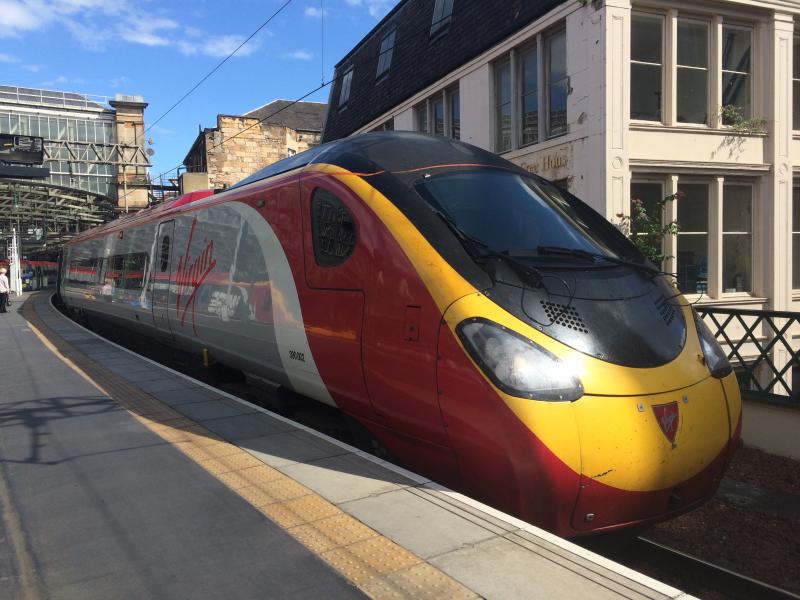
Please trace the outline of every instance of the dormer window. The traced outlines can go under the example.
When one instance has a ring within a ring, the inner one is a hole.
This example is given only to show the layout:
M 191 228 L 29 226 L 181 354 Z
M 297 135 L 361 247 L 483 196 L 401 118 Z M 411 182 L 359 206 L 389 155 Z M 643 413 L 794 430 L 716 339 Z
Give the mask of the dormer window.
M 353 73 L 353 68 L 351 67 L 344 75 L 342 79 L 342 83 L 340 92 L 339 105 L 340 109 L 344 108 L 347 104 L 349 100 Z
M 387 74 L 390 68 L 393 54 L 393 50 L 395 43 L 396 31 L 395 27 L 385 34 L 381 42 L 376 75 L 376 80 Z
M 453 8 L 453 0 L 435 0 L 431 29 L 431 37 L 438 33 L 444 31 L 450 22 Z

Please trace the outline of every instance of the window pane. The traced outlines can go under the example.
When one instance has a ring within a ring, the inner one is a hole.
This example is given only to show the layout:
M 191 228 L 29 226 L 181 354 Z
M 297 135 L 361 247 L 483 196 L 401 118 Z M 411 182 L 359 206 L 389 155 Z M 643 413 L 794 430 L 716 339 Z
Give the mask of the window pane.
M 792 235 L 793 248 L 792 261 L 792 270 L 793 274 L 792 277 L 792 287 L 795 289 L 800 289 L 800 233 L 796 233 Z
M 793 129 L 800 129 L 800 80 L 794 80 L 793 83 Z
M 751 118 L 751 99 L 750 76 L 746 75 L 727 73 L 722 73 L 722 84 L 723 88 L 722 101 L 723 106 L 733 105 L 740 109 L 742 117 L 746 119 Z M 723 119 L 725 125 L 731 124 L 731 119 Z
M 498 105 L 508 103 L 511 101 L 510 63 L 506 63 L 496 68 L 496 96 Z
M 567 77 L 566 56 L 566 33 L 562 32 L 548 39 L 549 73 L 549 81 L 557 81 Z
M 752 232 L 752 188 L 747 185 L 725 185 L 723 193 L 723 232 Z
M 752 187 L 745 185 L 728 184 L 724 186 L 723 193 L 723 292 L 742 292 L 751 290 L 752 254 Z
M 792 287 L 796 289 L 800 288 L 800 188 L 794 188 L 792 202 L 792 231 L 797 232 L 792 234 Z
M 495 85 L 496 109 L 496 115 L 495 119 L 497 136 L 496 143 L 496 151 L 501 152 L 511 149 L 511 81 L 510 62 L 495 66 Z
M 679 289 L 684 293 L 702 293 L 707 291 L 708 234 L 683 235 L 679 234 L 677 238 L 677 281 Z
M 743 29 L 736 29 L 728 27 L 723 27 L 722 54 L 722 66 L 723 70 L 743 72 L 750 73 L 751 63 L 751 31 Z
M 723 292 L 727 293 L 736 292 L 751 292 L 752 252 L 752 234 L 723 234 Z
M 689 21 L 678 20 L 677 64 L 683 66 L 708 67 L 708 24 Z
M 433 102 L 434 131 L 433 132 L 438 135 L 444 135 L 445 132 L 444 127 L 444 103 L 442 99 L 438 99 Z
M 662 66 L 656 66 L 631 63 L 631 119 L 661 121 L 662 80 Z
M 793 77 L 800 80 L 800 36 L 795 36 L 793 46 Z
M 511 105 L 508 103 L 498 107 L 497 112 L 497 151 L 501 152 L 511 149 Z
M 533 143 L 538 141 L 538 94 L 535 93 L 530 95 L 525 96 L 522 101 L 522 145 Z
M 450 124 L 451 136 L 453 139 L 460 140 L 460 94 L 458 90 L 456 90 L 450 93 L 450 118 L 451 120 Z
M 631 60 L 644 62 L 657 63 L 662 63 L 662 27 L 663 21 L 661 17 L 644 15 L 633 15 L 632 19 L 631 38 Z
M 549 109 L 548 114 L 548 137 L 564 134 L 567 130 L 567 102 L 568 88 L 566 66 L 566 33 L 562 32 L 548 40 L 548 75 L 547 79 L 549 87 L 548 94 Z
M 708 70 L 686 69 L 678 67 L 677 72 L 677 121 L 685 123 L 706 123 L 708 116 Z
M 678 187 L 681 195 L 677 201 L 679 232 L 700 232 L 707 233 L 708 229 L 708 186 L 704 184 L 685 184 Z
M 521 91 L 523 95 L 536 92 L 538 84 L 538 60 L 536 47 L 521 54 L 520 59 L 522 74 L 522 80 Z
M 521 121 L 522 127 L 521 144 L 526 145 L 538 141 L 538 56 L 536 47 L 521 54 L 520 60 L 521 68 L 521 92 L 522 96 L 520 104 L 522 115 Z
M 418 131 L 424 132 L 428 132 L 427 106 L 423 105 L 416 108 L 417 118 L 417 123 Z
M 662 216 L 658 208 L 658 204 L 663 198 L 662 187 L 660 183 L 632 183 L 630 196 L 631 200 L 631 216 L 634 216 L 634 212 L 636 207 L 636 203 L 640 202 L 649 219 L 660 223 Z M 635 220 L 632 224 L 634 233 L 636 233 Z

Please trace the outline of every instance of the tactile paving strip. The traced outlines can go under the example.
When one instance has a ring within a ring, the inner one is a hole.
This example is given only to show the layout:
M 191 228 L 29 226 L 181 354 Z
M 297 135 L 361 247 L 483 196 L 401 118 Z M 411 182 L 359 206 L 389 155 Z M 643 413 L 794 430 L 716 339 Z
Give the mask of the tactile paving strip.
M 39 339 L 62 360 L 104 394 L 128 410 L 135 418 L 198 464 L 338 571 L 368 596 L 381 599 L 434 598 L 479 598 L 473 592 L 412 553 L 379 534 L 312 491 L 201 426 L 102 366 L 81 352 L 48 327 L 35 311 L 33 296 L 23 306 L 22 313 Z

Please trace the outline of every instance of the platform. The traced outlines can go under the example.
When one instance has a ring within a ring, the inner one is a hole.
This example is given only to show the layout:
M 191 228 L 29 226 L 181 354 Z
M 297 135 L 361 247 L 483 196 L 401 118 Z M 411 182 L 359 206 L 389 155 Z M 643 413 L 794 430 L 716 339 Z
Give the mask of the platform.
M 195 598 L 311 597 L 440 598 L 689 598 L 685 594 L 391 464 L 129 352 L 74 324 L 52 307 L 49 293 L 38 293 L 0 318 L 3 373 L 0 393 L 0 598 L 190 597 Z

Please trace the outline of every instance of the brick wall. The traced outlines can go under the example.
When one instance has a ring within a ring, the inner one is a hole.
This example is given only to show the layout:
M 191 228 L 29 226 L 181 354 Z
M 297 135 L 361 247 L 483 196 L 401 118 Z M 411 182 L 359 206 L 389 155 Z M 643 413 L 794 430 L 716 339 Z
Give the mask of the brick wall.
M 217 119 L 217 128 L 204 131 L 205 141 L 206 163 L 210 187 L 217 189 L 225 188 L 234 184 L 266 166 L 287 157 L 290 149 L 296 152 L 301 152 L 320 143 L 320 133 L 299 131 L 283 126 L 266 123 L 259 123 L 259 119 L 220 115 Z M 203 152 L 202 145 L 197 145 L 198 150 Z

